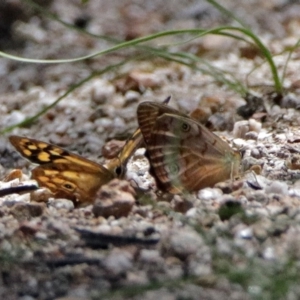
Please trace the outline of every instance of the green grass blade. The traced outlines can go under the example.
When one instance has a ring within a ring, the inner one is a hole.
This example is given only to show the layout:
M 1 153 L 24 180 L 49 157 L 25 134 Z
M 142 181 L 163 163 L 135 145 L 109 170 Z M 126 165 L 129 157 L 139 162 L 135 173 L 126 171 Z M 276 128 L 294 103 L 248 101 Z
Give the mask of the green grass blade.
M 35 121 L 42 115 L 44 114 L 56 105 L 72 92 L 79 87 L 93 78 L 114 70 L 120 67 L 128 62 L 132 60 L 133 59 L 126 59 L 116 64 L 112 65 L 111 65 L 102 69 L 103 70 L 96 71 L 91 74 L 69 88 L 63 95 L 58 98 L 52 103 L 43 109 L 33 116 L 27 118 L 23 121 L 11 126 L 4 129 L 0 131 L 0 134 L 3 134 L 9 132 L 15 128 L 20 127 L 27 126 L 31 124 Z
M 239 18 L 237 16 L 214 0 L 207 0 L 205 1 L 209 3 L 217 9 L 224 15 L 225 15 L 234 20 L 244 27 L 247 28 L 249 28 L 250 27 Z
M 261 51 L 262 53 L 265 57 L 270 67 L 272 73 L 275 89 L 278 93 L 282 93 L 283 91 L 282 83 L 283 81 L 279 79 L 278 71 L 276 67 L 272 56 L 269 50 L 262 42 L 252 31 L 246 24 L 223 6 L 214 0 L 205 0 L 209 3 L 219 10 L 219 11 L 225 15 L 230 17 L 244 27 L 241 31 L 245 35 L 251 38 L 255 43 Z
M 284 65 L 283 71 L 282 72 L 281 81 L 283 84 L 286 75 L 288 62 L 290 61 L 292 54 L 298 47 L 299 49 L 300 44 L 300 40 L 299 38 L 295 45 L 288 50 L 288 56 L 286 61 Z

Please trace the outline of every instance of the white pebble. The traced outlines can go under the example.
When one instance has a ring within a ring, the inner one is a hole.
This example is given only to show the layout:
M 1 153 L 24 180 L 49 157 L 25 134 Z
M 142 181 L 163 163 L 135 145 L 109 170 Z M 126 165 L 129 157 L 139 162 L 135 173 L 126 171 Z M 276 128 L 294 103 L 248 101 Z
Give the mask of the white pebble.
M 268 194 L 273 193 L 275 194 L 288 195 L 288 185 L 284 182 L 277 181 L 273 181 L 269 186 L 266 186 L 265 191 Z
M 200 190 L 197 195 L 197 199 L 198 198 L 205 201 L 212 200 L 217 198 L 221 196 L 222 196 L 222 191 L 220 189 L 214 188 L 206 188 L 201 190 Z
M 272 247 L 267 247 L 263 252 L 263 257 L 268 260 L 274 260 L 276 258 L 274 248 Z

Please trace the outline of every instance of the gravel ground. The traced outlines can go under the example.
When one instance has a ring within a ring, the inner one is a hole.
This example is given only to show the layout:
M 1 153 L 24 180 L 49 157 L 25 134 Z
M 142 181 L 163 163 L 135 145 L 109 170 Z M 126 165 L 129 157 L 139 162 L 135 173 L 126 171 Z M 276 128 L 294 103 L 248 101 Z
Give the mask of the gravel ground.
M 53 199 L 46 190 L 39 189 L 31 193 L 15 194 L 0 197 L 0 299 L 148 299 L 299 299 L 300 261 L 300 196 L 299 71 L 299 51 L 295 49 L 286 67 L 287 53 L 283 52 L 296 44 L 299 38 L 300 5 L 292 1 L 242 1 L 237 5 L 225 0 L 221 3 L 238 15 L 262 40 L 272 52 L 280 74 L 286 69 L 284 85 L 287 91 L 281 99 L 269 93 L 272 77 L 269 67 L 256 50 L 241 42 L 221 36 L 210 36 L 192 40 L 188 37 L 165 37 L 151 42 L 151 46 L 167 45 L 174 51 L 184 51 L 197 55 L 236 78 L 258 95 L 258 101 L 249 102 L 211 76 L 185 66 L 157 58 L 134 60 L 110 72 L 94 77 L 76 89 L 54 107 L 29 126 L 21 127 L 0 136 L 0 189 L 35 183 L 29 179 L 31 164 L 19 156 L 8 141 L 8 136 L 14 133 L 59 145 L 102 164 L 108 159 L 109 147 L 127 139 L 137 127 L 136 110 L 138 103 L 145 101 L 162 101 L 171 94 L 170 105 L 197 118 L 236 148 L 242 150 L 241 175 L 234 181 L 222 182 L 191 195 L 173 196 L 160 193 L 148 171 L 149 165 L 142 149 L 137 150 L 128 164 L 125 181 L 116 179 L 101 187 L 94 205 L 76 209 L 71 201 L 64 199 Z M 85 5 L 78 1 L 38 1 L 46 11 L 56 14 L 60 19 L 96 34 L 127 40 L 164 30 L 191 28 L 211 28 L 219 25 L 236 24 L 203 1 L 166 1 L 157 0 L 142 4 L 138 1 L 88 1 Z M 138 55 L 138 49 L 126 50 L 76 63 L 54 64 L 34 64 L 0 58 L 0 130 L 13 125 L 38 112 L 61 96 L 73 85 L 94 72 Z M 66 27 L 35 10 L 27 3 L 12 0 L 0 5 L 0 43 L 2 51 L 28 58 L 61 59 L 83 56 L 113 45 L 107 40 L 97 39 Z M 23 173 L 10 173 L 15 168 L 22 169 Z

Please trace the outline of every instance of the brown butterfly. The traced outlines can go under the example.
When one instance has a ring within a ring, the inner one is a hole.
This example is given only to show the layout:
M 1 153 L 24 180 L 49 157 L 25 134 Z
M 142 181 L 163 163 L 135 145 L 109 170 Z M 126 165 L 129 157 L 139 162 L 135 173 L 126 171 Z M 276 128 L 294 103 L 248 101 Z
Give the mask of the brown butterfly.
M 238 173 L 241 158 L 239 153 L 235 151 L 224 141 L 201 124 L 176 110 L 165 105 L 153 102 L 143 102 L 138 107 L 137 112 L 138 122 L 145 142 L 150 164 L 150 171 L 156 180 L 158 188 L 166 192 L 174 194 L 195 191 L 207 187 L 211 187 L 217 183 L 228 179 L 234 176 Z
M 100 165 L 81 156 L 70 152 L 57 146 L 34 139 L 17 136 L 10 136 L 9 139 L 12 145 L 16 148 L 19 153 L 33 163 L 40 165 L 32 170 L 32 178 L 36 180 L 40 186 L 48 188 L 53 194 L 55 198 L 66 198 L 72 200 L 77 207 L 89 204 L 93 202 L 97 190 L 104 184 L 116 177 L 122 178 L 124 176 L 126 163 L 135 150 L 142 144 L 143 139 L 139 128 L 128 141 L 120 152 L 117 158 L 113 159 L 105 166 Z

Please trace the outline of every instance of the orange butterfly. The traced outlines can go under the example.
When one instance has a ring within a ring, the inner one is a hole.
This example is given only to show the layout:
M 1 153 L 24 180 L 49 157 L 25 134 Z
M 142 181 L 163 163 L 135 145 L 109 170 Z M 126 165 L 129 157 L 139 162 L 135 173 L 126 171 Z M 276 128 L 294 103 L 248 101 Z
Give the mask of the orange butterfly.
M 72 200 L 76 206 L 81 206 L 89 204 L 93 202 L 97 191 L 102 185 L 107 183 L 115 177 L 122 178 L 124 175 L 126 165 L 130 157 L 137 148 L 142 144 L 143 140 L 140 130 L 138 129 L 121 150 L 117 158 L 113 159 L 105 166 L 100 165 L 81 156 L 70 152 L 57 146 L 34 139 L 17 136 L 10 136 L 9 139 L 11 143 L 17 150 L 20 154 L 32 162 L 40 165 L 32 170 L 32 178 L 36 180 L 40 186 L 48 188 L 53 194 L 55 198 L 66 198 Z

